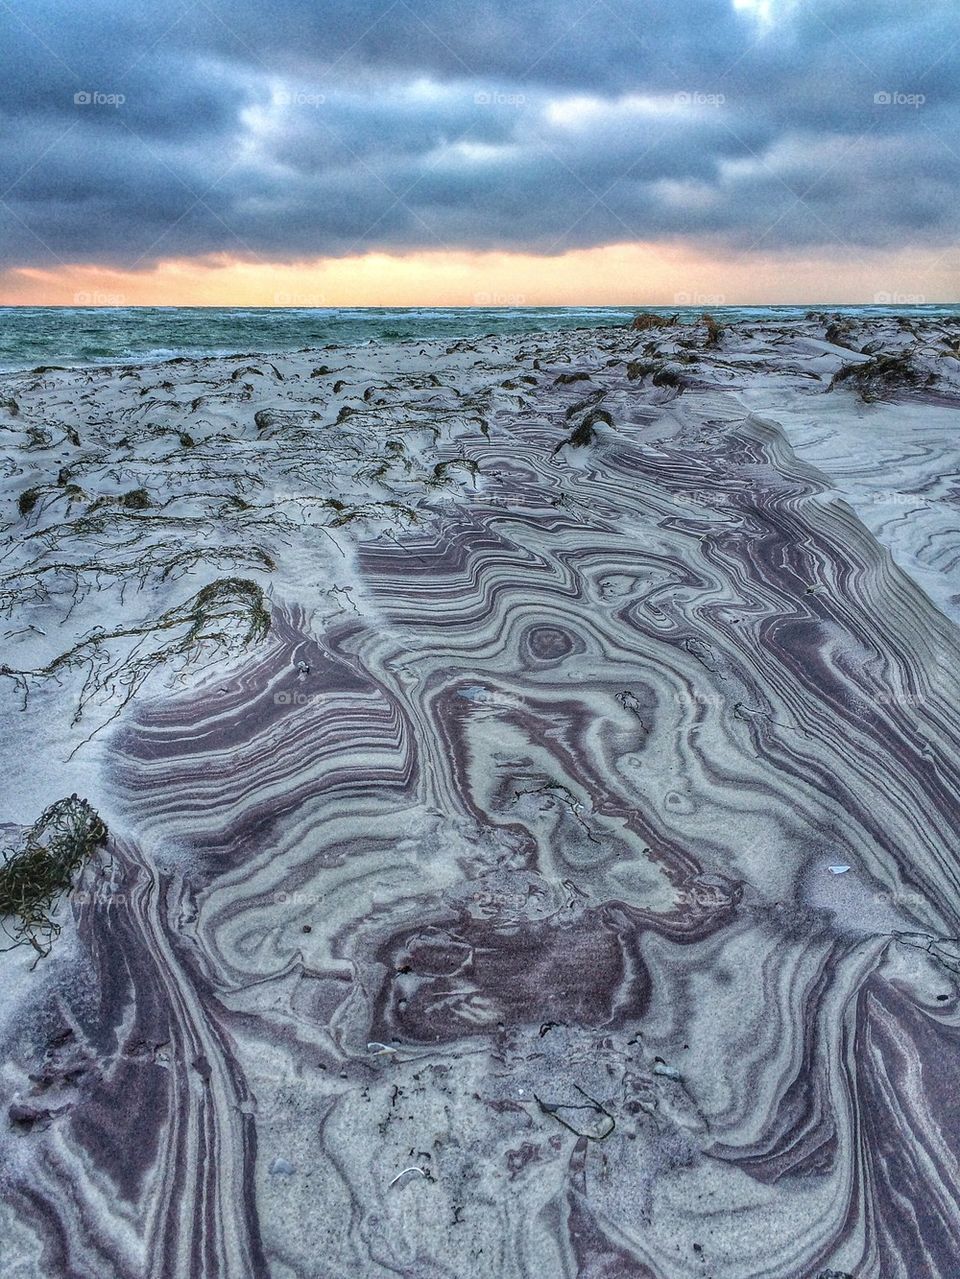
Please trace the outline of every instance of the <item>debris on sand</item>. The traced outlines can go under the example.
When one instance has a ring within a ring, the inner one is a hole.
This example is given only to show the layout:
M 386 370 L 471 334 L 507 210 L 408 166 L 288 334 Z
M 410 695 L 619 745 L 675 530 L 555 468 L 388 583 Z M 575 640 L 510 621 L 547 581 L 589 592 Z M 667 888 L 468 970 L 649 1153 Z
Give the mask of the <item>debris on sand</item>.
M 634 317 L 630 326 L 633 330 L 644 331 L 659 328 L 669 327 L 677 322 L 677 316 L 667 317 L 654 313 L 640 313 Z
M 42 955 L 49 953 L 50 943 L 61 929 L 51 917 L 58 896 L 70 887 L 75 872 L 107 838 L 107 828 L 90 804 L 74 794 L 49 806 L 27 832 L 20 849 L 7 851 L 0 872 L 0 915 L 13 923 L 13 932 L 7 930 L 15 945 L 29 943 Z

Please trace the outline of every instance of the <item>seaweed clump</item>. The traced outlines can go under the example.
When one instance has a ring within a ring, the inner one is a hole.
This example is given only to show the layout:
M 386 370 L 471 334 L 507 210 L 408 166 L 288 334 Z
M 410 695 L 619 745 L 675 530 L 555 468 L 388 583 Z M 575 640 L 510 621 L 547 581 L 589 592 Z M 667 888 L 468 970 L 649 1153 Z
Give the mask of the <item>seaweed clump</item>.
M 118 505 L 125 510 L 138 511 L 150 508 L 153 504 L 146 490 L 141 487 L 120 495 L 106 495 L 98 497 L 90 506 L 87 513 L 89 515 L 108 506 Z
M 630 326 L 633 330 L 644 331 L 672 326 L 677 320 L 677 316 L 667 317 L 654 313 L 640 313 L 633 318 Z
M 89 803 L 75 794 L 49 806 L 27 832 L 18 851 L 8 850 L 0 867 L 0 913 L 14 945 L 29 943 L 42 956 L 48 953 L 53 939 L 61 930 L 52 916 L 58 897 L 71 886 L 74 874 L 107 838 L 107 827 Z M 12 920 L 12 931 L 6 924 Z
M 661 365 L 652 376 L 652 385 L 659 387 L 668 387 L 677 389 L 678 393 L 682 391 L 686 384 L 681 374 L 666 365 Z
M 916 387 L 923 379 L 921 374 L 911 362 L 908 354 L 878 355 L 865 362 L 843 365 L 833 376 L 829 389 L 833 390 L 838 386 L 848 382 L 852 383 L 863 401 L 870 402 L 882 398 L 886 391 Z
M 479 466 L 475 460 L 467 457 L 459 457 L 439 462 L 433 467 L 432 479 L 426 482 L 433 484 L 445 483 L 450 479 L 449 472 L 451 467 L 463 467 L 473 478 L 478 474 Z
M 838 318 L 826 328 L 825 339 L 830 344 L 855 350 L 853 331 L 850 322 Z
M 707 334 L 706 347 L 713 348 L 719 346 L 723 332 L 723 328 L 712 315 L 704 312 L 702 319 L 707 329 Z
M 577 447 L 586 447 L 594 442 L 596 435 L 595 427 L 597 423 L 601 422 L 613 428 L 613 422 L 611 416 L 605 409 L 595 408 L 590 411 L 567 437 L 558 443 L 553 452 L 555 456 L 566 445 Z
M 233 646 L 228 633 L 211 629 L 211 624 L 223 620 L 235 622 L 245 617 L 248 630 L 239 638 L 239 646 L 244 648 L 263 639 L 270 630 L 271 621 L 262 590 L 257 584 L 247 579 L 235 578 L 221 578 L 203 587 L 191 601 L 179 609 L 171 610 L 161 619 L 161 624 L 176 625 L 187 619 L 190 624 L 187 633 L 176 645 L 176 650 L 182 653 L 205 641 L 212 641 L 228 649 Z
M 35 487 L 26 490 L 20 494 L 18 501 L 18 510 L 21 517 L 25 517 L 33 511 L 43 491 L 39 488 Z
M 119 501 L 124 508 L 134 510 L 140 510 L 149 508 L 152 504 L 149 495 L 146 490 L 141 487 L 120 496 Z

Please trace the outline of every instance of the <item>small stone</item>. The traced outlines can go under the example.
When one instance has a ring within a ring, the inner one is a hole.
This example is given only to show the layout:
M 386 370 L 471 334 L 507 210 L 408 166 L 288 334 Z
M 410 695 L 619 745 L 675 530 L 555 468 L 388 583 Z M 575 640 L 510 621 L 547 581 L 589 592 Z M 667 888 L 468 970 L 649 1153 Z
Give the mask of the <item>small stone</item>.
M 653 1074 L 661 1076 L 676 1081 L 680 1081 L 681 1075 L 678 1069 L 665 1063 L 658 1061 L 653 1068 Z
M 281 1157 L 277 1157 L 272 1160 L 268 1170 L 271 1175 L 291 1176 L 295 1171 L 294 1166 L 287 1160 Z

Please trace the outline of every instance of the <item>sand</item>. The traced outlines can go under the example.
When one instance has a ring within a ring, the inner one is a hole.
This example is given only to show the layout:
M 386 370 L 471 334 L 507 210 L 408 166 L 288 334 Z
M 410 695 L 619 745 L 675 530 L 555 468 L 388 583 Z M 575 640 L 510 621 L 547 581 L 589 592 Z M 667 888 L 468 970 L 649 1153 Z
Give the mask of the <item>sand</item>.
M 590 1276 L 683 1279 L 955 1276 L 960 1213 L 959 803 L 960 437 L 957 321 L 845 320 L 813 313 L 805 321 L 731 325 L 712 343 L 707 325 L 608 329 L 1 375 L 4 822 L 11 847 L 48 804 L 76 792 L 96 807 L 111 835 L 61 904 L 48 957 L 22 945 L 1 955 L 3 1278 L 171 1279 Z

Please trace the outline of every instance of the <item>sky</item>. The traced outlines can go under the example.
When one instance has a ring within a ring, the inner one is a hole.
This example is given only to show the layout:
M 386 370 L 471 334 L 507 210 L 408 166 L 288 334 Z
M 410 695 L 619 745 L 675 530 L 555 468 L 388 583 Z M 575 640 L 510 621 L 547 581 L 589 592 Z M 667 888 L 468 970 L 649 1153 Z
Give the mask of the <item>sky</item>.
M 955 0 L 359 0 L 0 0 L 0 303 L 73 305 L 449 305 L 658 304 L 718 306 L 752 302 L 957 301 L 960 271 L 960 4 Z

